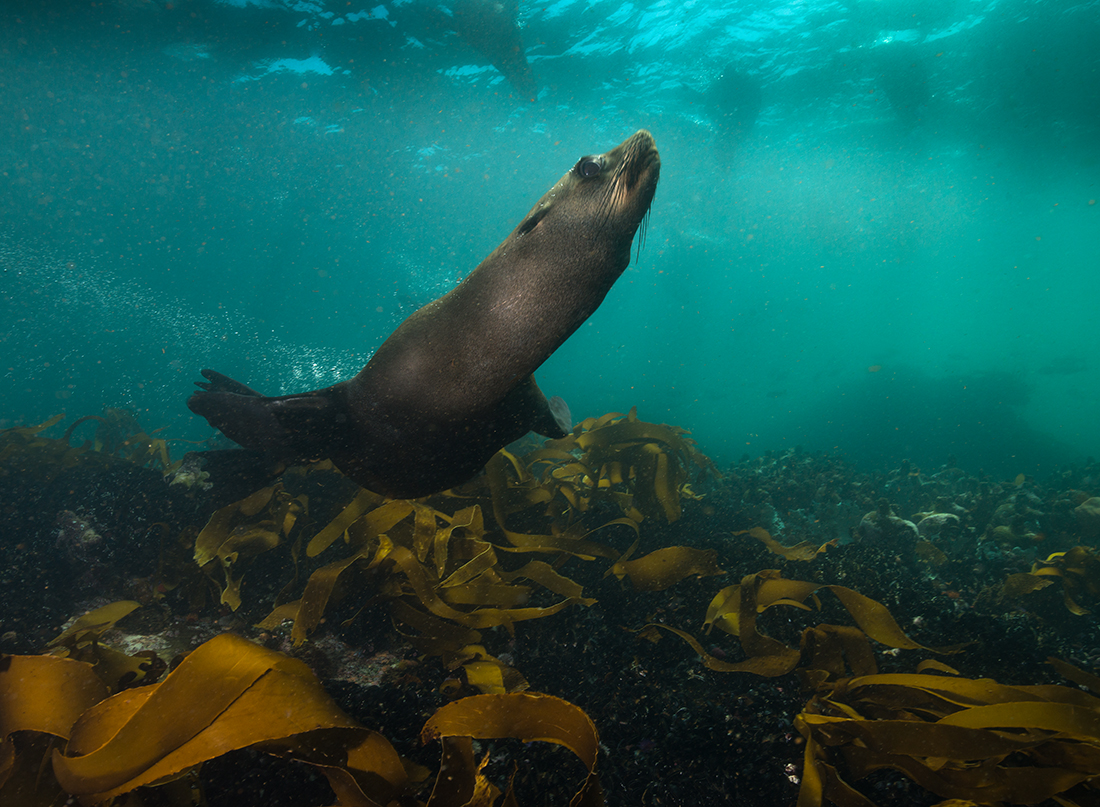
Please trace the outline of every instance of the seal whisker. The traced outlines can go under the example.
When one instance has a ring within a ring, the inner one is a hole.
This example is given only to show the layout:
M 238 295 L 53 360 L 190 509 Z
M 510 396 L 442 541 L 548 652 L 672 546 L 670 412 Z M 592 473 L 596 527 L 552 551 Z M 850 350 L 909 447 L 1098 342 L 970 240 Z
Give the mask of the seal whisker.
M 619 187 L 618 176 L 621 172 L 622 166 L 620 165 L 611 180 L 603 190 L 597 205 L 602 214 L 599 223 L 599 230 L 603 230 L 610 218 L 612 212 L 616 209 L 620 189 Z
M 615 173 L 608 185 L 603 202 L 606 206 L 605 213 L 605 221 L 613 211 L 617 210 L 628 196 L 633 183 L 629 182 L 624 176 L 631 164 L 632 154 L 628 154 L 616 168 Z
M 640 262 L 640 254 L 645 243 L 650 215 L 650 209 L 647 209 L 646 213 L 643 217 L 638 229 L 637 251 L 635 258 L 635 263 Z

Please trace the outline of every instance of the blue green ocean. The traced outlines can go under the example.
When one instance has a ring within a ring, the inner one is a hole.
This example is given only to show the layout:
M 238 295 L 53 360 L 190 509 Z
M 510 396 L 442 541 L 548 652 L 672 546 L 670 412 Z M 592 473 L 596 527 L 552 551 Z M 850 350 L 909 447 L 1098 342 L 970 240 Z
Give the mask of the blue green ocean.
M 565 398 L 577 419 L 637 407 L 641 418 L 685 427 L 718 463 L 792 446 L 837 452 L 858 464 L 881 469 L 903 458 L 1012 475 L 1049 469 L 1100 451 L 1100 371 L 1091 355 L 1100 285 L 1100 20 L 1094 2 L 588 2 L 520 3 L 516 18 L 537 90 L 523 94 L 448 26 L 450 10 L 430 3 L 119 1 L 108 3 L 4 3 L 0 33 L 0 96 L 7 111 L 0 127 L 0 416 L 5 427 L 124 406 L 172 439 L 204 440 L 212 430 L 183 405 L 199 369 L 210 365 L 272 396 L 321 387 L 355 374 L 404 316 L 450 289 L 506 236 L 539 197 L 583 154 L 605 151 L 641 127 L 653 131 L 664 167 L 645 242 L 600 309 L 536 374 L 542 389 Z
M 0 0 L 0 807 L 881 807 L 1096 807 L 1100 792 L 1100 0 Z M 656 140 L 660 179 L 623 271 L 593 314 L 534 372 L 539 389 L 568 403 L 572 433 L 508 363 L 541 334 L 515 323 L 576 322 L 569 292 L 591 279 L 576 267 L 649 197 L 657 163 L 643 129 Z M 406 318 L 453 290 L 492 253 L 495 261 L 445 303 L 419 318 L 369 366 L 388 381 L 376 395 L 361 381 L 292 401 L 256 401 L 331 387 L 358 374 Z M 530 244 L 563 244 L 561 220 L 581 244 L 530 277 Z M 570 206 L 601 191 L 601 229 Z M 470 356 L 467 321 L 501 361 Z M 496 450 L 534 421 L 555 439 L 524 437 Z M 524 217 L 570 171 L 541 217 Z M 239 452 L 211 423 L 254 443 Z

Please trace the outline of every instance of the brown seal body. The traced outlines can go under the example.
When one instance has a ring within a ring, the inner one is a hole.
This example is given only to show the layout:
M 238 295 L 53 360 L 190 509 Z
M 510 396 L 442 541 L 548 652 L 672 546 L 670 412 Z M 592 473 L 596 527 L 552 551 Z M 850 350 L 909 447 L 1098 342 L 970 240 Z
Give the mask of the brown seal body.
M 188 407 L 237 443 L 289 461 L 329 457 L 345 475 L 367 488 L 396 497 L 421 497 L 460 484 L 475 475 L 498 449 L 529 431 L 560 438 L 572 427 L 568 409 L 560 398 L 547 400 L 531 375 L 596 309 L 629 262 L 632 241 L 649 208 L 658 181 L 660 160 L 650 133 L 642 130 L 606 154 L 583 157 L 548 191 L 504 242 L 452 291 L 415 312 L 396 329 L 356 377 L 323 390 L 268 398 L 214 371 L 202 370 L 207 381 L 188 399 Z

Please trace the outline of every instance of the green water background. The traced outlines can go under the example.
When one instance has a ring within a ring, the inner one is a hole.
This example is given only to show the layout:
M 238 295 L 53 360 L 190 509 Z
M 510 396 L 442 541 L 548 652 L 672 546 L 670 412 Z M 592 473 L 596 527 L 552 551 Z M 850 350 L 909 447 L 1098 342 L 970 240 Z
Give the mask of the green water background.
M 169 437 L 200 441 L 212 434 L 183 404 L 200 368 L 212 367 L 272 395 L 317 388 L 353 375 L 403 317 L 453 286 L 504 238 L 542 193 L 582 154 L 606 150 L 642 126 L 655 133 L 664 168 L 644 247 L 593 318 L 535 375 L 546 392 L 565 396 L 577 418 L 637 407 L 641 418 L 685 426 L 718 463 L 792 446 L 840 452 L 867 467 L 948 462 L 1007 476 L 1046 471 L 1100 450 L 1098 338 L 1100 331 L 1100 23 L 1095 4 L 1016 4 L 967 5 L 917 28 L 927 92 L 917 125 L 898 116 L 872 55 L 883 43 L 882 25 L 839 5 L 832 23 L 811 17 L 781 25 L 784 4 L 758 4 L 762 42 L 737 57 L 763 82 L 764 106 L 750 134 L 731 149 L 721 138 L 704 92 L 723 58 L 713 50 L 636 47 L 585 56 L 569 44 L 618 34 L 591 25 L 594 4 L 572 6 L 556 18 L 528 8 L 524 36 L 545 38 L 530 54 L 544 93 L 532 103 L 484 70 L 465 82 L 447 67 L 472 58 L 446 40 L 428 55 L 395 59 L 404 46 L 321 35 L 284 11 L 197 4 L 158 10 L 9 7 L 0 26 L 0 174 L 0 427 L 36 422 L 63 410 L 72 418 L 123 405 Z M 333 72 L 264 72 L 281 56 L 321 59 Z

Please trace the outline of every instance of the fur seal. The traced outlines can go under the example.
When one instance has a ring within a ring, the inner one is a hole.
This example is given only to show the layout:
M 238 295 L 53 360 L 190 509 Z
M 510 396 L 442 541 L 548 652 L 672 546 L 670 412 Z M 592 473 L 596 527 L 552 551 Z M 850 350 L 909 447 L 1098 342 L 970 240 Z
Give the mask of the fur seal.
M 763 97 L 761 86 L 757 78 L 730 65 L 719 76 L 707 89 L 707 100 L 711 111 L 716 132 L 715 145 L 721 160 L 727 167 L 738 148 L 748 137 L 761 110 Z
M 366 488 L 398 498 L 420 497 L 444 490 L 473 478 L 497 450 L 531 430 L 550 437 L 563 437 L 572 427 L 568 408 L 560 398 L 546 399 L 531 375 L 598 307 L 629 262 L 633 238 L 648 212 L 658 182 L 660 161 L 652 136 L 643 129 L 606 154 L 583 156 L 539 201 L 513 232 L 453 290 L 407 317 L 354 378 L 317 391 L 269 398 L 211 369 L 186 405 L 239 445 L 287 462 L 329 457 L 344 474 Z
M 469 46 L 488 59 L 499 72 L 521 93 L 530 97 L 537 95 L 538 86 L 526 57 L 524 46 L 517 21 L 518 9 L 518 0 L 457 0 L 452 7 L 453 25 L 459 35 Z

